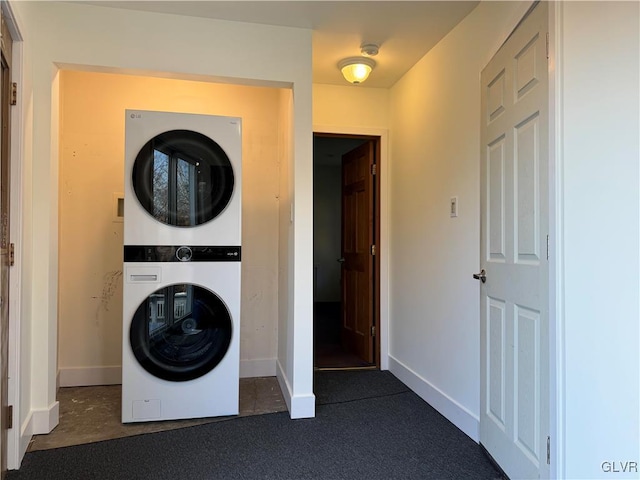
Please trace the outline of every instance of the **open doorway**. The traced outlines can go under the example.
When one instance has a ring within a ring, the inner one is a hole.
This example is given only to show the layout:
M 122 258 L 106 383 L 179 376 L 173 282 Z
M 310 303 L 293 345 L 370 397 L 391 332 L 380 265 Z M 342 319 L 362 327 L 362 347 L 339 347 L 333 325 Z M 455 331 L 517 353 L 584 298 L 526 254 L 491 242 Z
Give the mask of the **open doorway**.
M 380 341 L 376 331 L 379 321 L 379 256 L 376 251 L 379 244 L 379 195 L 380 189 L 377 171 L 380 155 L 380 138 L 375 136 L 330 134 L 316 133 L 314 137 L 314 365 L 316 369 L 353 368 L 379 368 Z

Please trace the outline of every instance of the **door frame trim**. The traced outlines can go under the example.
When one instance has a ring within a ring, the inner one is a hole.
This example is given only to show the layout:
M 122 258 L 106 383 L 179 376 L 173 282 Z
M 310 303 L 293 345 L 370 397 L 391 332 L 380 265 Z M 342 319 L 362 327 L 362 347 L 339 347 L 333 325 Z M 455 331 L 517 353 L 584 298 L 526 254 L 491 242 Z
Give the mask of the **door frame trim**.
M 565 350 L 564 331 L 565 327 L 564 308 L 564 241 L 562 234 L 564 227 L 563 209 L 564 205 L 562 141 L 563 137 L 563 123 L 561 106 L 563 93 L 562 78 L 564 59 L 562 48 L 563 36 L 563 2 L 550 2 L 548 10 L 548 85 L 549 137 L 548 141 L 549 203 L 549 255 L 548 278 L 549 364 L 549 434 L 551 438 L 549 474 L 550 478 L 565 478 L 565 440 L 564 436 L 565 400 Z
M 18 468 L 25 453 L 31 438 L 30 421 L 21 423 L 21 385 L 23 380 L 21 376 L 21 312 L 22 304 L 23 236 L 23 167 L 22 163 L 24 131 L 23 132 L 24 104 L 21 95 L 23 80 L 24 57 L 23 50 L 23 40 L 19 23 L 8 1 L 1 1 L 1 11 L 13 38 L 12 61 L 12 81 L 18 85 L 18 94 L 17 105 L 11 109 L 10 156 L 10 213 L 11 217 L 10 240 L 16 245 L 15 262 L 12 268 L 9 283 L 9 337 L 8 368 L 9 374 L 8 403 L 13 406 L 13 428 L 9 430 L 7 442 L 7 468 L 10 470 Z
M 376 239 L 378 252 L 376 260 L 379 271 L 378 282 L 379 303 L 378 314 L 379 323 L 378 325 L 377 340 L 379 347 L 376 352 L 376 363 L 381 370 L 389 370 L 389 233 L 389 203 L 388 174 L 389 170 L 388 141 L 388 130 L 375 128 L 361 127 L 347 127 L 319 125 L 313 124 L 313 135 L 319 134 L 376 137 L 380 138 L 379 149 L 378 186 L 379 223 L 378 234 Z

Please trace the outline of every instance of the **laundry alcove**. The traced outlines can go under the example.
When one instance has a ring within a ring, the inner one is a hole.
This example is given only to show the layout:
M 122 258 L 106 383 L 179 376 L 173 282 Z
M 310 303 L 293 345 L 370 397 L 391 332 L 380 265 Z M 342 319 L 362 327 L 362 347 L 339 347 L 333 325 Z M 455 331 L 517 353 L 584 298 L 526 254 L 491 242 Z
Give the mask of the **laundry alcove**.
M 122 349 L 122 265 L 123 230 L 122 218 L 114 214 L 122 197 L 124 173 L 124 112 L 127 108 L 242 117 L 243 121 L 242 150 L 243 209 L 242 214 L 242 281 L 240 346 L 241 356 L 240 377 L 275 376 L 278 335 L 278 274 L 280 166 L 282 162 L 279 140 L 282 136 L 282 97 L 290 92 L 277 88 L 245 86 L 118 74 L 65 70 L 60 72 L 60 98 L 59 309 L 58 363 L 60 386 L 119 384 Z

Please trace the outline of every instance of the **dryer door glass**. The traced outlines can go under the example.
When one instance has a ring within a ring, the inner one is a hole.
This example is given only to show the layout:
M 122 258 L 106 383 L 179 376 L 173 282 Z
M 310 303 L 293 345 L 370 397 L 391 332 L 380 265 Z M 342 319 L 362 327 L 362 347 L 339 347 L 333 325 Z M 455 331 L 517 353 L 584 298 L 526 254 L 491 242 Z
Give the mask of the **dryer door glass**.
M 137 198 L 146 211 L 159 221 L 167 225 L 183 227 L 192 227 L 208 222 L 220 214 L 230 201 L 234 186 L 234 174 L 230 160 L 222 148 L 210 138 L 197 132 L 185 130 L 173 130 L 158 135 L 145 144 L 136 157 L 132 171 L 132 183 Z
M 232 319 L 226 307 L 220 298 L 211 291 L 192 284 L 174 284 L 152 293 L 138 308 L 131 323 L 130 332 L 130 342 L 134 355 L 142 367 L 156 377 L 171 381 L 187 381 L 203 376 L 217 366 L 224 357 L 230 345 L 232 336 Z

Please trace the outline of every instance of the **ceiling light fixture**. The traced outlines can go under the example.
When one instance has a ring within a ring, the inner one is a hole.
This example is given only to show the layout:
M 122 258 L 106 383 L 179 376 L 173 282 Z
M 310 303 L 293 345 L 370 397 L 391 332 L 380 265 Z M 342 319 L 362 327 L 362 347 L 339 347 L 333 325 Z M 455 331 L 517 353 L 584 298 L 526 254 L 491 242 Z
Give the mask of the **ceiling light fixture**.
M 343 59 L 338 63 L 338 67 L 347 81 L 353 84 L 359 84 L 365 81 L 373 69 L 376 65 L 375 61 L 369 57 L 377 55 L 379 50 L 378 46 L 374 44 L 363 44 L 361 47 L 361 57 L 351 57 Z
M 347 81 L 353 84 L 358 84 L 364 82 L 367 78 L 372 70 L 375 66 L 375 61 L 369 58 L 363 57 L 349 57 L 339 62 L 338 67 Z

